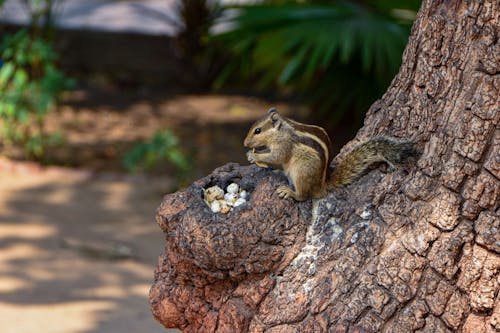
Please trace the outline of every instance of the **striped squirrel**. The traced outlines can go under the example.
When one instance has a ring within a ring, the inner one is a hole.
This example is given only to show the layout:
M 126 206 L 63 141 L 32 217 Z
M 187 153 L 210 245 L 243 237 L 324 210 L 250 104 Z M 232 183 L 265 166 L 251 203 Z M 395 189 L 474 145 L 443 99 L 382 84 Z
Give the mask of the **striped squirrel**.
M 272 108 L 268 111 L 267 115 L 254 123 L 250 129 L 244 141 L 244 146 L 251 149 L 247 153 L 247 157 L 250 163 L 254 163 L 261 167 L 269 167 L 282 169 L 289 180 L 291 186 L 280 186 L 276 191 L 281 198 L 292 198 L 299 202 L 311 198 L 320 198 L 326 195 L 327 191 L 351 183 L 364 172 L 374 162 L 386 162 L 391 168 L 395 168 L 407 158 L 416 153 L 411 142 L 398 140 L 394 138 L 378 136 L 361 143 L 345 156 L 333 170 L 330 169 L 330 164 L 333 158 L 331 142 L 325 130 L 318 126 L 303 124 L 280 115 L 276 109 Z

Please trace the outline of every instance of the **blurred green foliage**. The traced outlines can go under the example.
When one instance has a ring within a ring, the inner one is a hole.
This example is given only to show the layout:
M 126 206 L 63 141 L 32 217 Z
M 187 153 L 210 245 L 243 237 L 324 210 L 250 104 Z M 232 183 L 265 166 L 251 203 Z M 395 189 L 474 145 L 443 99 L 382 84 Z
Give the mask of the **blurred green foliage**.
M 57 57 L 52 44 L 53 24 L 53 19 L 56 8 L 54 0 L 23 0 L 22 2 L 30 17 L 30 22 L 29 26 L 14 33 L 5 34 L 0 42 L 0 53 L 2 64 L 0 68 L 0 136 L 4 144 L 18 145 L 22 147 L 27 158 L 41 158 L 48 146 L 61 143 L 62 139 L 61 135 L 54 134 L 50 135 L 45 132 L 44 123 L 46 115 L 54 109 L 63 92 L 73 86 L 73 81 L 65 76 L 56 66 Z
M 23 146 L 27 158 L 38 158 L 42 156 L 46 147 L 61 141 L 60 136 L 49 135 L 44 132 L 44 121 L 47 114 L 53 110 L 62 93 L 72 85 L 72 81 L 55 67 L 56 55 L 50 42 L 41 37 L 31 34 L 26 28 L 14 34 L 7 34 L 0 45 L 0 49 L 3 65 L 0 69 L 0 135 L 5 143 Z
M 406 44 L 413 19 L 420 4 L 420 0 L 328 1 L 305 0 L 297 1 L 266 0 L 262 3 L 225 7 L 225 14 L 215 28 L 214 42 L 222 42 L 233 56 L 215 82 L 215 88 L 231 85 L 241 76 L 248 82 L 255 82 L 259 89 L 278 89 L 291 96 L 299 97 L 312 105 L 315 111 L 326 113 L 333 123 L 347 111 L 358 110 L 357 118 L 361 119 L 368 106 L 383 93 L 400 66 L 402 53 Z
M 167 129 L 155 133 L 150 140 L 136 145 L 124 156 L 123 163 L 126 169 L 130 172 L 138 172 L 151 171 L 159 166 L 163 161 L 172 164 L 178 171 L 176 179 L 182 182 L 191 170 L 191 164 L 186 156 L 180 148 L 179 141 L 175 134 L 171 130 Z

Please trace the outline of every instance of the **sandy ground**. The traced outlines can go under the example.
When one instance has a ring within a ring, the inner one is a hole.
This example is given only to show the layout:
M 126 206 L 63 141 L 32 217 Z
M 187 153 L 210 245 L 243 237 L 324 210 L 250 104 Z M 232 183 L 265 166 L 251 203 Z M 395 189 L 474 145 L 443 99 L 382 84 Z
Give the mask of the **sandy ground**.
M 96 176 L 86 172 L 55 168 L 41 169 L 28 164 L 14 169 L 5 168 L 6 160 L 0 160 L 4 166 L 0 172 L 0 326 L 3 333 L 39 332 L 50 333 L 97 332 L 101 333 L 128 332 L 165 332 L 164 328 L 153 320 L 147 299 L 155 264 L 163 245 L 162 235 L 154 220 L 154 212 L 165 191 L 171 185 L 167 179 L 146 179 L 100 175 Z

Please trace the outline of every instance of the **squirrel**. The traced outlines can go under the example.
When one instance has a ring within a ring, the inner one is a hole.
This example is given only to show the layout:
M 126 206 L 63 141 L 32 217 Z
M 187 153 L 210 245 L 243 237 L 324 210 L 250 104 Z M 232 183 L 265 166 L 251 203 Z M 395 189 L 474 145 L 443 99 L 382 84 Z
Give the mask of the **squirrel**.
M 370 165 L 377 162 L 386 162 L 393 170 L 409 157 L 416 154 L 412 143 L 394 138 L 382 136 L 374 137 L 358 145 L 342 159 L 334 169 L 330 169 L 330 164 L 333 158 L 330 138 L 324 129 L 318 126 L 304 124 L 282 116 L 275 108 L 271 108 L 265 116 L 253 124 L 244 141 L 244 146 L 251 149 L 247 153 L 248 161 L 264 168 L 282 169 L 293 187 L 287 186 L 280 186 L 276 191 L 281 198 L 292 198 L 298 201 L 304 201 L 310 198 L 318 199 L 325 196 L 327 191 L 350 184 L 367 170 Z

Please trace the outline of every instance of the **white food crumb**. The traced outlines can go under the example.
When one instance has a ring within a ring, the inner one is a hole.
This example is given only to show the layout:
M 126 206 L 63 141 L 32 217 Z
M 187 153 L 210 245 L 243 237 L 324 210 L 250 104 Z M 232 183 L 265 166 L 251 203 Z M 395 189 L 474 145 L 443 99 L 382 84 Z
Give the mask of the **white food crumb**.
M 211 204 L 210 209 L 211 207 L 212 212 L 216 213 L 221 211 L 221 206 L 219 201 L 213 201 Z
M 225 190 L 229 193 L 233 193 L 234 194 L 238 193 L 239 188 L 238 184 L 234 183 L 233 183 L 226 187 L 228 188 Z
M 231 207 L 225 202 L 224 201 L 221 205 L 221 209 L 220 211 L 225 214 L 229 213 L 229 212 L 231 209 Z
M 238 198 L 234 203 L 234 207 L 236 207 L 246 202 L 247 201 L 243 198 Z
M 207 201 L 211 202 L 218 199 L 222 199 L 224 195 L 224 193 L 223 189 L 218 186 L 213 186 L 205 190 L 205 196 Z
M 224 193 L 224 190 L 218 186 L 213 186 L 204 190 L 204 200 L 206 203 L 214 213 L 222 212 L 222 213 L 226 214 L 233 210 L 233 208 L 241 205 L 247 201 L 248 196 L 248 192 L 244 190 L 238 191 L 240 190 L 239 185 L 235 183 L 232 183 L 226 187 L 228 193 Z
M 236 193 L 228 193 L 224 194 L 224 200 L 225 200 L 229 203 L 233 203 L 238 198 Z

